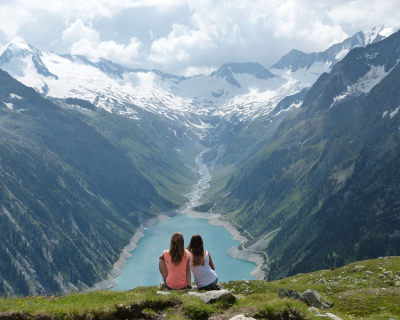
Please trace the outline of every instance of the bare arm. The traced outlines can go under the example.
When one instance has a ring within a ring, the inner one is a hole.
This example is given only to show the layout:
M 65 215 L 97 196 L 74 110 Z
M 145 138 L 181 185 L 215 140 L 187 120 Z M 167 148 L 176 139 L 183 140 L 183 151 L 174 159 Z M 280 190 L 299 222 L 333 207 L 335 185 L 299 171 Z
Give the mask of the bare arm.
M 215 271 L 215 267 L 212 260 L 210 253 L 208 253 L 209 255 L 209 264 L 211 268 L 211 269 Z
M 163 253 L 159 258 L 159 270 L 161 275 L 163 279 L 167 277 L 168 275 L 168 270 L 165 259 Z
M 191 278 L 190 263 L 190 259 L 187 259 L 186 268 L 187 285 L 187 286 L 191 287 Z

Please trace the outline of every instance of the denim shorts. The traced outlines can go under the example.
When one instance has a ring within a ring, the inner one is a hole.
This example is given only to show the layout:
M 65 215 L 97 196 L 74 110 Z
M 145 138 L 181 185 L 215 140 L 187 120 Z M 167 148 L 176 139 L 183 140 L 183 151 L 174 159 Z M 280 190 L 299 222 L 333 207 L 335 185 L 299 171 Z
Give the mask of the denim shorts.
M 168 290 L 183 290 L 181 289 L 176 289 L 170 288 L 167 284 L 167 277 L 166 277 L 162 279 L 164 280 L 163 281 L 165 285 Z M 185 287 L 187 288 L 182 288 L 185 289 L 189 289 L 193 288 L 190 286 Z
M 218 278 L 215 279 L 217 280 L 215 280 L 211 283 L 203 287 L 197 289 L 200 290 L 211 290 L 215 289 L 216 286 L 218 282 Z

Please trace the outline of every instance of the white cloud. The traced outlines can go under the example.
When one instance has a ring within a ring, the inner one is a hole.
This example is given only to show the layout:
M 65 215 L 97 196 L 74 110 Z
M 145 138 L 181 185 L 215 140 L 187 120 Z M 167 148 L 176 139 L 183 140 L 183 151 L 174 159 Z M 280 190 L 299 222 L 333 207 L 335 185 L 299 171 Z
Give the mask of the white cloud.
M 93 29 L 91 25 L 86 25 L 79 19 L 74 22 L 62 33 L 62 37 L 64 44 L 70 46 L 70 52 L 73 54 L 78 54 L 85 55 L 91 58 L 104 58 L 130 66 L 135 65 L 140 54 L 139 50 L 141 46 L 140 41 L 133 36 L 128 44 L 119 44 L 112 40 L 104 41 L 100 41 L 100 36 L 98 32 Z
M 183 5 L 187 2 L 184 0 L 84 0 L 53 0 L 49 1 L 45 0 L 13 0 L 8 3 L 0 4 L 0 30 L 6 35 L 9 40 L 17 35 L 19 30 L 24 26 L 34 21 L 45 19 L 50 16 L 59 18 L 58 22 L 67 25 L 72 21 L 79 19 L 87 23 L 99 18 L 112 18 L 119 13 L 126 9 L 147 7 L 157 9 L 161 11 Z
M 65 44 L 73 44 L 83 39 L 87 40 L 91 42 L 99 42 L 100 36 L 99 38 L 99 33 L 95 30 L 94 30 L 90 24 L 86 26 L 81 19 L 78 19 L 72 23 L 63 31 L 62 36 L 62 40 L 63 40 Z
M 158 63 L 168 63 L 172 61 L 182 62 L 189 60 L 193 50 L 199 50 L 199 51 L 215 46 L 209 35 L 199 30 L 194 30 L 182 25 L 174 24 L 173 29 L 169 35 L 155 40 L 151 46 L 151 54 L 149 58 L 152 61 Z
M 400 13 L 398 0 L 338 0 L 332 1 L 298 0 L 260 0 L 254 1 L 232 0 L 88 0 L 56 0 L 48 1 L 14 0 L 0 6 L 0 31 L 9 39 L 20 34 L 22 27 L 33 25 L 51 29 L 51 23 L 57 23 L 57 27 L 45 33 L 40 30 L 36 32 L 46 35 L 40 42 L 47 42 L 47 34 L 54 35 L 47 43 L 52 43 L 52 50 L 105 58 L 124 64 L 141 66 L 147 68 L 157 68 L 171 73 L 190 74 L 198 70 L 216 67 L 226 62 L 239 61 L 257 61 L 268 67 L 274 63 L 284 54 L 294 48 L 309 52 L 322 50 L 334 43 L 338 42 L 360 30 L 367 30 L 375 26 L 399 27 Z M 141 25 L 122 23 L 116 19 L 130 10 L 138 10 L 139 14 L 152 14 L 152 19 L 160 15 L 160 23 L 168 24 L 154 26 L 155 33 L 150 30 L 141 30 Z M 102 20 L 116 27 L 113 32 L 125 35 L 118 40 L 106 29 L 96 28 Z M 182 13 L 189 15 L 184 19 L 178 19 Z M 170 23 L 175 14 L 178 21 Z M 169 19 L 161 19 L 167 12 Z M 34 37 L 34 31 L 26 34 Z M 24 39 L 31 42 L 29 38 Z
M 308 51 L 321 50 L 336 42 L 343 40 L 347 35 L 338 24 L 324 18 L 323 10 L 316 5 L 315 1 L 293 0 L 284 1 L 267 0 L 246 2 L 239 0 L 222 1 L 210 0 L 188 0 L 188 6 L 192 13 L 189 25 L 174 25 L 168 36 L 156 39 L 152 42 L 149 60 L 162 68 L 167 64 L 172 70 L 180 69 L 183 74 L 189 66 L 205 66 L 208 62 L 210 66 L 221 64 L 225 62 L 250 60 L 270 65 L 290 49 L 294 47 Z
M 27 8 L 21 7 L 13 3 L 10 4 L 0 4 L 0 31 L 2 31 L 8 40 L 9 40 L 17 36 L 19 30 L 23 22 L 33 20 L 33 15 Z
M 398 28 L 400 20 L 400 5 L 399 1 L 383 0 L 371 0 L 367 1 L 357 0 L 352 0 L 348 1 L 341 1 L 341 3 L 331 7 L 327 13 L 328 17 L 345 28 L 348 28 L 354 31 L 365 30 L 374 27 L 379 27 L 383 25 L 393 28 Z
M 188 77 L 196 75 L 208 75 L 212 73 L 212 72 L 216 70 L 216 68 L 205 66 L 189 66 L 183 71 L 183 75 Z

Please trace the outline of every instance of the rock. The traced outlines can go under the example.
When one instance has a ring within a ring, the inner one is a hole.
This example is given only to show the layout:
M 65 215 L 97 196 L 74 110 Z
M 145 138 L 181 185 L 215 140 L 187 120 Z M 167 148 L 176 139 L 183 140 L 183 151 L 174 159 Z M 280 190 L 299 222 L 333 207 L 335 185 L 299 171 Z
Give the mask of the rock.
M 320 312 L 318 308 L 313 307 L 309 307 L 308 309 L 311 313 L 312 312 L 316 314 L 320 314 Z
M 369 270 L 366 270 L 365 273 L 369 275 L 371 275 L 375 273 Z
M 331 313 L 326 313 L 326 317 L 327 315 L 330 319 L 337 320 L 343 320 L 341 318 Z
M 168 291 L 160 291 L 160 290 L 155 293 L 158 295 L 168 295 L 171 293 Z
M 290 295 L 289 297 L 295 300 L 304 300 L 303 295 L 296 291 L 292 291 L 291 290 Z
M 200 298 L 203 302 L 208 303 L 212 303 L 217 301 L 234 302 L 236 299 L 234 295 L 229 291 L 225 289 L 221 290 L 216 290 L 208 291 L 203 293 L 197 292 L 192 292 L 194 291 L 188 292 L 189 297 L 190 296 L 194 296 Z
M 310 306 L 317 307 L 315 308 L 320 308 L 322 307 L 321 298 L 320 294 L 314 290 L 310 289 L 309 289 L 305 291 L 304 290 L 303 297 L 304 301 Z
M 386 277 L 393 277 L 393 275 L 392 271 L 386 271 L 382 274 Z
M 238 314 L 240 315 L 237 315 L 229 319 L 230 320 L 257 320 L 251 317 L 246 317 L 246 316 L 242 314 Z
M 324 309 L 329 309 L 333 307 L 335 305 L 332 303 L 333 302 L 327 301 L 323 303 L 322 306 Z
M 303 296 L 298 292 L 294 290 L 284 289 L 279 289 L 278 291 L 278 295 L 281 299 L 282 298 L 288 297 L 291 298 L 295 300 L 303 300 Z
M 353 271 L 355 272 L 359 272 L 365 269 L 365 266 L 363 265 L 357 265 L 353 267 Z
M 280 298 L 289 297 L 289 294 L 287 289 L 279 289 L 278 291 L 278 295 Z

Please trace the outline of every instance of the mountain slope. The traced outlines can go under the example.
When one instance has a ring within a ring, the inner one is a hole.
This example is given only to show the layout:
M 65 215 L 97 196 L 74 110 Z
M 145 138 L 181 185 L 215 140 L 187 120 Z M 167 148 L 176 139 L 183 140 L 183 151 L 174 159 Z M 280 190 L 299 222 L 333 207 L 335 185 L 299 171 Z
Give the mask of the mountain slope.
M 223 193 L 228 194 L 215 208 L 230 212 L 229 216 L 261 240 L 271 231 L 278 233 L 265 249 L 269 256 L 270 278 L 275 278 L 290 274 L 343 264 L 351 261 L 389 254 L 399 254 L 399 232 L 400 228 L 398 194 L 398 160 L 400 149 L 400 119 L 398 115 L 400 100 L 398 88 L 400 84 L 400 31 L 388 38 L 364 48 L 355 48 L 340 62 L 335 65 L 330 74 L 323 74 L 308 92 L 301 107 L 281 123 L 269 144 L 252 158 L 228 184 Z
M 140 172 L 132 159 L 120 145 L 112 143 L 97 131 L 81 120 L 79 114 L 70 110 L 64 110 L 42 97 L 32 89 L 24 86 L 0 70 L 0 203 L 0 254 L 2 261 L 0 268 L 0 293 L 23 295 L 66 291 L 71 288 L 89 286 L 104 278 L 119 255 L 120 250 L 128 243 L 131 236 L 143 220 L 156 215 L 159 211 L 172 209 L 175 205 L 159 195 L 150 181 Z M 146 150 L 136 150 L 136 157 L 143 155 Z

